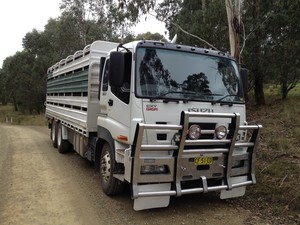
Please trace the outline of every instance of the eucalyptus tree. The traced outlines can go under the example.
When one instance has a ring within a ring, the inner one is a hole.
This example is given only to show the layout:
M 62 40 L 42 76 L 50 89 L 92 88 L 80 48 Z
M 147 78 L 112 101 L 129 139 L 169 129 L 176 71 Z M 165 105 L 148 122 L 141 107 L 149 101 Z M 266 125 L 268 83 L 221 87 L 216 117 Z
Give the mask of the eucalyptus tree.
M 201 46 L 227 52 L 230 48 L 232 56 L 236 58 L 238 63 L 246 64 L 250 63 L 244 60 L 248 59 L 239 54 L 243 47 L 244 48 L 248 47 L 252 48 L 252 46 L 245 46 L 245 39 L 239 36 L 245 36 L 247 32 L 252 32 L 252 29 L 246 30 L 247 26 L 243 26 L 242 17 L 246 11 L 242 7 L 245 1 L 233 0 L 226 0 L 222 1 L 218 0 L 165 0 L 157 4 L 155 0 L 142 1 L 140 0 L 119 0 L 119 8 L 131 12 L 131 19 L 136 22 L 141 14 L 149 13 L 150 10 L 154 10 L 159 20 L 164 21 L 169 32 L 171 38 L 178 33 L 178 42 L 182 42 L 186 44 Z M 254 69 L 251 74 L 251 78 L 253 77 L 255 89 L 256 100 L 257 104 L 264 105 L 263 78 L 262 73 L 259 67 L 254 67 L 249 69 Z M 258 19 L 251 24 L 251 28 L 256 27 L 259 23 Z M 261 46 L 257 44 L 256 53 L 259 56 Z M 259 30 L 254 29 L 258 39 L 259 37 Z M 258 0 L 251 1 L 259 3 Z M 258 18 L 258 14 L 253 17 Z M 256 57 L 258 61 L 260 57 Z M 259 61 L 255 64 L 259 65 Z
M 271 3 L 269 2 L 264 2 L 263 5 L 269 14 L 269 18 L 266 22 L 265 30 L 267 37 L 265 41 L 266 57 L 269 61 L 267 70 L 269 82 L 273 83 L 277 81 L 281 86 L 281 93 L 282 99 L 286 99 L 289 91 L 296 87 L 296 86 L 300 81 L 300 62 L 299 58 L 300 50 L 300 42 L 299 38 L 300 34 L 300 19 L 299 15 L 300 11 L 300 0 L 276 0 Z
M 17 52 L 14 56 L 9 57 L 4 60 L 3 67 L 3 73 L 5 78 L 4 83 L 6 90 L 6 96 L 11 100 L 14 105 L 15 111 L 21 110 L 22 111 L 27 111 L 31 113 L 35 112 L 39 113 L 43 111 L 43 105 L 45 92 L 44 91 L 45 87 L 44 86 L 43 79 L 40 78 L 44 76 L 40 74 L 40 70 L 36 62 L 35 56 L 25 50 L 21 52 Z
M 132 23 L 128 18 L 128 13 L 123 10 L 118 9 L 114 1 L 106 0 L 62 0 L 60 7 L 62 14 L 61 18 L 70 18 L 72 21 L 74 30 L 71 34 L 75 35 L 79 43 L 79 45 L 84 46 L 88 44 L 97 39 L 109 41 L 118 41 L 122 39 L 126 38 L 127 35 L 131 36 L 132 35 L 129 28 Z
M 244 18 L 243 18 L 245 29 L 251 31 L 246 35 L 247 45 L 243 52 L 243 56 L 254 77 L 256 84 L 259 84 L 255 88 L 260 90 L 255 90 L 255 95 L 257 103 L 263 103 L 260 94 L 264 84 L 280 84 L 282 99 L 286 98 L 289 91 L 293 89 L 300 81 L 299 60 L 299 54 L 300 44 L 299 39 L 300 21 L 299 17 L 300 9 L 300 0 L 290 1 L 283 0 L 265 1 L 254 0 L 250 1 L 246 1 L 244 6 L 245 12 Z
M 164 36 L 156 32 L 156 33 L 147 32 L 145 33 L 141 33 L 137 35 L 135 39 L 138 40 L 150 40 L 163 41 L 167 41 Z
M 0 102 L 2 105 L 6 105 L 8 102 L 7 90 L 6 83 L 6 77 L 3 69 L 1 67 L 0 69 Z

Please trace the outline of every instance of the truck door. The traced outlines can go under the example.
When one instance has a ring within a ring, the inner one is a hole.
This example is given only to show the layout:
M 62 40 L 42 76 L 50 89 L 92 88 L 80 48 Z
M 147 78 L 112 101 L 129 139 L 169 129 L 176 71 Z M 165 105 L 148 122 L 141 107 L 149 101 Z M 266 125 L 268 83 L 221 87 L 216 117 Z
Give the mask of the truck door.
M 109 65 L 111 60 L 107 59 L 105 65 L 103 73 L 101 89 L 100 98 L 100 106 L 101 114 L 107 116 L 107 119 L 114 122 L 110 124 L 110 129 L 119 129 L 121 133 L 122 127 L 127 131 L 130 123 L 130 108 L 129 104 L 130 100 L 130 72 L 124 79 L 122 86 L 110 86 L 109 79 L 110 67 Z M 115 125 L 117 127 L 111 127 Z M 122 135 L 128 135 L 127 133 Z

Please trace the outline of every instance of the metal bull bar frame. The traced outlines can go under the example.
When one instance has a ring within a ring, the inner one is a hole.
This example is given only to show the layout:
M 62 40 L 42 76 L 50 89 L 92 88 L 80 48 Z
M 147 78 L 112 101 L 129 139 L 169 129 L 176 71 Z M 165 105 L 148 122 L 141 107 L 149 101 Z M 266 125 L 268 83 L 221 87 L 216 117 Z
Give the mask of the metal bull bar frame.
M 133 195 L 134 199 L 141 197 L 168 196 L 180 196 L 186 194 L 223 190 L 230 190 L 234 188 L 255 184 L 256 183 L 255 174 L 255 152 L 257 145 L 257 141 L 262 125 L 240 125 L 240 115 L 237 113 L 230 114 L 220 113 L 199 113 L 182 111 L 181 116 L 181 125 L 149 124 L 138 123 L 131 152 L 132 164 L 132 174 L 131 179 Z M 180 175 L 182 170 L 182 160 L 192 154 L 208 154 L 222 153 L 224 156 L 224 173 L 222 185 L 213 186 L 209 186 L 207 182 L 207 177 L 201 175 L 199 178 L 202 184 L 197 187 L 185 189 L 181 187 L 182 176 Z M 188 130 L 189 122 L 191 117 L 206 118 L 222 118 L 231 119 L 229 132 L 226 139 L 222 140 L 212 139 L 206 139 L 190 140 L 186 139 Z M 180 141 L 173 144 L 165 145 L 154 145 L 141 143 L 146 130 L 177 130 L 180 135 Z M 239 175 L 240 171 L 232 167 L 233 160 L 242 160 L 247 158 L 248 162 L 247 167 L 243 169 L 243 175 L 247 175 L 247 180 L 236 183 L 231 182 L 232 177 Z M 142 166 L 152 164 L 150 163 L 166 165 L 169 169 L 168 174 L 142 174 L 141 171 Z M 141 191 L 137 186 L 151 183 L 172 183 L 172 190 L 154 191 Z M 252 134 L 249 140 L 236 141 L 240 130 L 248 131 L 253 130 Z M 144 152 L 150 152 L 152 151 L 173 151 L 173 155 L 164 154 L 164 156 L 158 155 L 154 157 L 145 156 Z M 239 155 L 234 153 L 234 148 L 247 147 L 247 153 Z M 198 146 L 194 149 L 186 149 L 187 146 Z M 209 148 L 206 146 L 212 146 Z

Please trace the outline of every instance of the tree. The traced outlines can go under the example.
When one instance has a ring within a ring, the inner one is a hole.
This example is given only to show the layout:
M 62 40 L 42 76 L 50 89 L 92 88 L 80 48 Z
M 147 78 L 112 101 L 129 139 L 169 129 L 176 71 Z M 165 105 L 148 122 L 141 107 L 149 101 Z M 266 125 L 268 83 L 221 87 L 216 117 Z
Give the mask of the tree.
M 192 0 L 188 1 L 175 0 L 169 1 L 166 0 L 158 5 L 156 10 L 158 19 L 163 20 L 166 24 L 166 26 L 172 38 L 176 33 L 178 36 L 178 41 L 187 44 L 201 46 L 208 48 L 218 49 L 225 52 L 229 49 L 229 41 L 223 41 L 228 39 L 228 33 L 225 4 L 219 0 L 201 1 Z
M 253 19 L 255 28 L 256 28 L 254 32 L 255 36 L 254 53 L 255 53 L 254 60 L 254 66 L 253 70 L 254 76 L 254 83 L 255 97 L 257 105 L 265 105 L 265 101 L 263 88 L 263 84 L 264 78 L 263 73 L 261 69 L 261 26 L 259 25 L 260 19 L 260 15 L 259 0 L 253 0 Z
M 300 1 L 298 0 L 293 1 L 283 0 L 277 0 L 270 4 L 264 3 L 264 6 L 268 12 L 272 13 L 266 24 L 266 30 L 268 38 L 265 43 L 266 54 L 269 59 L 268 70 L 270 78 L 270 82 L 274 83 L 274 77 L 281 85 L 281 93 L 282 99 L 286 99 L 289 91 L 293 89 L 300 81 L 299 61 L 300 45 L 299 37 L 300 33 L 300 20 L 299 16 L 300 8 Z
M 241 28 L 240 30 L 241 24 L 241 1 L 239 0 L 225 0 L 225 4 L 226 8 L 227 16 L 228 23 L 229 37 L 230 48 L 231 56 L 235 58 L 238 63 L 241 63 L 240 54 L 240 35 Z
M 16 110 L 41 112 L 43 109 L 43 104 L 46 96 L 46 87 L 47 69 L 61 59 L 66 57 L 83 48 L 88 44 L 98 39 L 112 41 L 118 41 L 121 29 L 116 30 L 121 26 L 125 29 L 121 23 L 115 23 L 116 19 L 113 23 L 107 10 L 107 6 L 103 7 L 96 3 L 106 2 L 103 0 L 86 0 L 82 1 L 76 0 L 63 0 L 61 5 L 63 11 L 60 17 L 55 19 L 50 18 L 43 32 L 40 32 L 35 29 L 27 33 L 23 39 L 23 44 L 24 50 L 15 54 L 14 56 L 6 58 L 3 64 L 3 68 L 0 75 L 0 86 L 1 90 L 0 95 L 2 103 L 13 102 Z
M 158 33 L 157 33 L 145 32 L 147 33 L 142 33 L 137 35 L 135 39 L 138 40 L 153 40 L 165 42 L 167 41 L 164 37 L 164 36 Z
M 131 36 L 131 33 L 128 28 L 132 23 L 127 19 L 128 13 L 118 8 L 114 1 L 108 0 L 62 0 L 61 6 L 62 14 L 61 18 L 70 19 L 73 26 L 74 31 L 67 33 L 74 35 L 80 46 L 85 46 L 90 43 L 97 39 L 111 41 L 121 41 L 126 39 L 127 35 Z M 66 29 L 70 29 L 69 25 Z
M 2 82 L 3 87 L 2 92 L 3 97 L 7 102 L 11 102 L 10 99 L 12 99 L 12 103 L 13 101 L 15 111 L 18 111 L 18 107 L 17 105 L 15 89 L 18 85 L 16 83 L 16 78 L 15 80 L 16 73 L 14 70 L 14 61 L 13 63 L 14 58 L 11 56 L 5 59 L 3 63 L 2 74 L 1 76 L 3 84 Z
M 0 103 L 4 105 L 6 105 L 8 102 L 7 92 L 6 81 L 5 73 L 4 73 L 3 69 L 0 69 Z
M 183 85 L 185 85 L 187 90 L 201 93 L 207 93 L 205 94 L 211 93 L 211 92 L 209 88 L 209 82 L 206 75 L 204 73 L 200 72 L 201 73 L 197 74 L 188 75 L 187 80 L 186 79 L 183 83 Z
M 266 84 L 280 84 L 282 97 L 284 99 L 286 98 L 289 91 L 298 83 L 300 78 L 299 71 L 299 61 L 297 55 L 299 55 L 299 26 L 300 22 L 298 17 L 300 0 L 293 1 L 277 0 L 271 2 L 269 1 L 262 1 L 254 0 L 252 1 L 246 1 L 244 7 L 246 12 L 245 14 L 244 21 L 245 29 L 250 31 L 247 37 L 247 47 L 244 52 L 244 58 L 254 78 L 259 85 L 255 87 L 255 96 L 257 102 L 263 104 L 264 100 L 259 101 L 263 92 L 263 86 Z
M 14 105 L 15 111 L 27 111 L 31 113 L 35 112 L 40 113 L 43 111 L 43 104 L 45 96 L 45 79 L 41 79 L 44 77 L 40 72 L 35 56 L 25 50 L 21 52 L 18 52 L 13 56 L 5 59 L 3 66 L 3 70 L 5 78 L 6 95 L 9 98 L 11 98 Z

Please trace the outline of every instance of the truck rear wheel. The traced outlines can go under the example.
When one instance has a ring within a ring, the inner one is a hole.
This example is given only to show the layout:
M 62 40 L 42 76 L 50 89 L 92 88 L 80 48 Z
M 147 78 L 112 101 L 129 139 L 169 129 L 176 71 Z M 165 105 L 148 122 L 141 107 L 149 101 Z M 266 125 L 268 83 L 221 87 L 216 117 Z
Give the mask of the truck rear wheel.
M 51 138 L 53 146 L 53 147 L 57 148 L 57 122 L 54 121 L 56 120 L 53 120 L 51 126 Z
M 70 142 L 69 144 L 68 140 L 63 140 L 62 130 L 62 126 L 64 126 L 60 123 L 59 123 L 57 131 L 57 147 L 59 152 L 61 153 L 65 153 L 69 151 L 70 147 Z
M 115 161 L 114 153 L 112 149 L 108 143 L 106 142 L 103 146 L 101 153 L 100 162 L 100 179 L 101 185 L 103 190 L 106 195 L 113 195 L 118 194 L 122 192 L 124 188 L 125 183 L 115 178 L 113 175 L 115 171 L 119 171 L 117 170 L 122 166 Z

